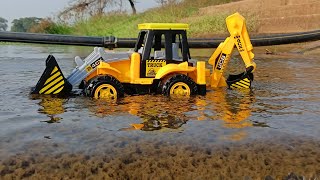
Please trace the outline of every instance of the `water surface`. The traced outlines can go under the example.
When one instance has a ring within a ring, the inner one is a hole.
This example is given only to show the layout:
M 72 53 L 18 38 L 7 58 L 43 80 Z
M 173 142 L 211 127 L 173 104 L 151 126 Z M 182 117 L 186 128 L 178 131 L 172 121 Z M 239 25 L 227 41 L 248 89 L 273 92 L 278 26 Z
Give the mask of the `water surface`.
M 72 58 L 77 55 L 85 56 L 90 53 L 91 48 L 59 46 L 17 45 L 0 45 L 0 78 L 1 82 L 0 121 L 0 177 L 9 178 L 13 177 L 54 178 L 64 177 L 75 178 L 132 178 L 136 177 L 147 178 L 208 178 L 212 177 L 223 178 L 249 177 L 256 178 L 270 176 L 274 178 L 281 178 L 292 172 L 307 177 L 319 177 L 320 171 L 320 117 L 320 78 L 317 74 L 320 70 L 320 62 L 318 58 L 310 55 L 270 55 L 256 54 L 257 69 L 252 90 L 240 92 L 223 88 L 209 90 L 206 96 L 198 96 L 187 99 L 170 99 L 160 95 L 128 96 L 116 102 L 109 102 L 78 96 L 65 99 L 29 95 L 30 88 L 36 84 L 45 67 L 44 61 L 49 53 L 55 56 L 64 74 L 68 75 L 75 65 Z M 229 65 L 229 73 L 242 72 L 243 65 L 239 56 L 235 55 Z M 207 60 L 213 50 L 202 50 L 192 52 L 195 59 Z

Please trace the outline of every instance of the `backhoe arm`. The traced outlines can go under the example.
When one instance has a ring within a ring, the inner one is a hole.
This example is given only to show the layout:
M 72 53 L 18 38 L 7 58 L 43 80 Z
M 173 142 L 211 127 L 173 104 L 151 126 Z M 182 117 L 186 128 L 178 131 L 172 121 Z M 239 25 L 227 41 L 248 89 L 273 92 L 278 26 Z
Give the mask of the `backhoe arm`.
M 253 48 L 245 24 L 245 20 L 238 12 L 226 18 L 227 27 L 231 37 L 226 38 L 226 40 L 220 44 L 216 50 L 212 55 L 209 60 L 209 64 L 213 65 L 213 71 L 210 78 L 210 87 L 223 87 L 228 85 L 232 88 L 250 88 L 253 77 L 251 73 L 256 69 L 256 65 L 253 61 L 254 55 L 252 52 Z M 236 46 L 244 62 L 246 67 L 246 71 L 238 75 L 232 75 L 228 77 L 227 83 L 223 75 L 223 73 L 227 65 L 230 60 L 233 50 L 235 46 Z
M 232 15 L 228 17 L 227 17 L 226 21 L 228 30 L 231 36 L 235 41 L 235 44 L 244 62 L 246 67 L 246 71 L 249 73 L 254 71 L 257 65 L 253 62 L 254 54 L 252 53 L 253 47 L 250 40 L 245 23 L 245 18 L 238 13 L 236 13 Z

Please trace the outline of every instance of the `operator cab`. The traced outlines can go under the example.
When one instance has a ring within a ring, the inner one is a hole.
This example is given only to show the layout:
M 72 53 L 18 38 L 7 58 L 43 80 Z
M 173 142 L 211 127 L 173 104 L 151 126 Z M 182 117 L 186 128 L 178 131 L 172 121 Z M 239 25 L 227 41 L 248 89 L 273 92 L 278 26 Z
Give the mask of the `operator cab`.
M 136 45 L 134 51 L 139 53 L 141 55 L 140 72 L 140 78 L 154 78 L 156 74 L 159 69 L 167 64 L 178 64 L 187 61 L 191 59 L 187 40 L 187 36 L 186 32 L 189 28 L 188 24 L 174 23 L 147 23 L 143 24 L 139 24 L 138 26 L 141 31 L 140 31 Z M 190 67 L 194 64 L 190 63 Z

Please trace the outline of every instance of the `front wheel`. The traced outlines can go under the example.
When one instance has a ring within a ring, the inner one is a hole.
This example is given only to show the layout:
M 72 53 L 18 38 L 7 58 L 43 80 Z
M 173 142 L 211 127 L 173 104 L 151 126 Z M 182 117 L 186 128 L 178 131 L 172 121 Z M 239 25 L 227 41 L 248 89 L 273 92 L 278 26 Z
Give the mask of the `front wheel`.
M 169 96 L 190 97 L 188 96 L 192 95 L 196 95 L 198 91 L 196 83 L 189 77 L 185 75 L 181 74 L 177 74 L 169 78 L 163 83 L 162 92 L 164 95 Z
M 89 81 L 88 85 L 85 90 L 86 95 L 92 97 L 96 99 L 107 99 L 114 100 L 124 96 L 124 88 L 123 86 L 118 80 L 111 76 L 99 76 Z

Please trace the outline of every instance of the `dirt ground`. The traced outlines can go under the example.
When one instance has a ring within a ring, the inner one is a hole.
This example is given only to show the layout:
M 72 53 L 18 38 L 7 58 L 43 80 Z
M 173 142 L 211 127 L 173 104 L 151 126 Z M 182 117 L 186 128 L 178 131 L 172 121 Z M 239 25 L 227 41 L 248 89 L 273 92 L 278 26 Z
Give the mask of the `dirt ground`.
M 242 144 L 223 145 L 212 147 L 208 146 L 204 147 L 200 147 L 181 144 L 174 145 L 149 142 L 130 143 L 125 145 L 117 143 L 105 145 L 100 145 L 95 153 L 90 155 L 82 153 L 62 153 L 56 154 L 48 151 L 48 154 L 41 153 L 45 149 L 56 148 L 61 145 L 46 143 L 48 144 L 38 143 L 30 144 L 30 148 L 27 152 L 5 159 L 1 159 L 0 168 L 0 179 L 21 179 L 25 178 L 34 179 L 144 179 L 270 179 L 311 179 L 320 178 L 320 166 L 315 165 L 320 163 L 320 143 L 311 139 L 307 140 L 300 137 L 279 137 L 271 140 L 263 140 Z
M 297 0 L 243 0 L 239 1 L 221 5 L 215 6 L 211 6 L 200 9 L 198 16 L 214 14 L 229 13 L 239 12 L 245 15 L 250 16 L 249 20 L 250 19 L 254 21 L 258 27 L 256 33 L 277 33 L 300 32 L 320 29 L 320 0 L 303 0 L 305 1 Z
M 218 14 L 230 14 L 235 12 L 239 12 L 246 17 L 247 21 L 254 21 L 257 27 L 257 32 L 251 31 L 248 33 L 252 36 L 259 34 L 288 33 L 297 32 L 303 32 L 315 30 L 320 30 L 320 0 L 267 0 L 241 0 L 235 2 L 202 8 L 200 9 L 199 13 L 189 19 Z M 313 42 L 303 43 L 264 47 L 255 47 L 254 51 L 260 54 L 277 55 L 285 53 L 293 53 L 297 55 L 320 55 L 320 41 Z M 216 37 L 220 35 L 210 33 L 200 36 L 207 37 Z M 224 35 L 228 37 L 228 34 Z

